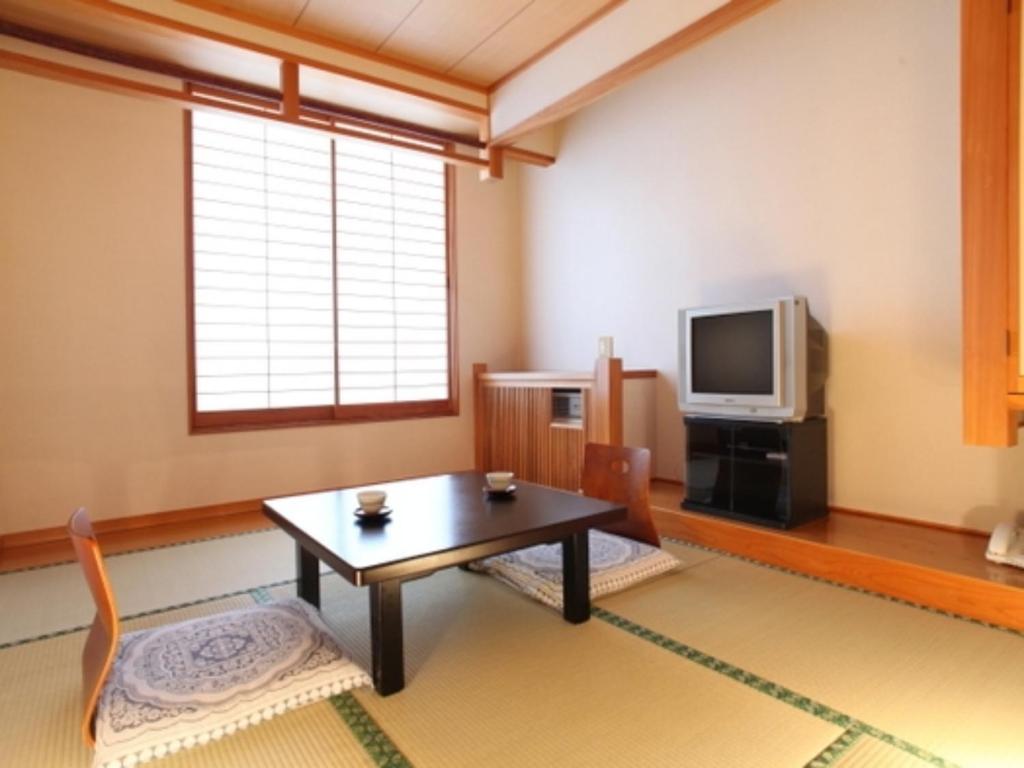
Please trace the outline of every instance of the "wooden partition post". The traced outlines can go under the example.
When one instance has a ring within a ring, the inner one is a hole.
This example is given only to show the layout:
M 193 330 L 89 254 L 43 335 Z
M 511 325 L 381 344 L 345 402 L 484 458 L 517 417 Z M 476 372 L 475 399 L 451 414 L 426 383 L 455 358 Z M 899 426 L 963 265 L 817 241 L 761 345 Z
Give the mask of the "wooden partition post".
M 1010 167 L 1011 145 L 1017 143 L 1010 130 L 1017 123 L 1010 113 L 1011 61 L 1011 24 L 1019 23 L 1014 7 L 1002 3 L 961 0 L 962 215 L 963 367 L 963 441 L 974 445 L 1009 446 L 1017 443 L 1017 425 L 1008 401 L 1009 346 L 1008 342 L 1010 241 L 1012 217 L 1020 215 L 1011 201 L 1010 174 L 1018 171 Z
M 617 446 L 623 444 L 623 372 L 622 359 L 601 357 L 595 362 L 594 385 L 590 402 L 590 427 L 588 431 L 588 439 L 594 442 Z
M 476 470 L 482 472 L 487 471 L 487 445 L 488 441 L 486 399 L 482 377 L 487 371 L 487 363 L 474 363 L 472 367 L 474 399 L 473 403 L 474 413 L 474 464 Z

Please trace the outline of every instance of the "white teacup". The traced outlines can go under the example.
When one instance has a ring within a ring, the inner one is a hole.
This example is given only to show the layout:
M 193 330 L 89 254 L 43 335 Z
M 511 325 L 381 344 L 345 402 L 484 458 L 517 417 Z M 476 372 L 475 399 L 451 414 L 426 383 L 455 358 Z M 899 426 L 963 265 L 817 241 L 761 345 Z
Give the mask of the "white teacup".
M 514 478 L 514 473 L 507 471 L 495 471 L 486 473 L 487 484 L 489 488 L 496 491 L 504 491 L 508 489 Z
M 375 514 L 380 512 L 384 505 L 387 495 L 385 491 L 372 489 L 357 492 L 357 498 L 362 512 L 369 514 Z

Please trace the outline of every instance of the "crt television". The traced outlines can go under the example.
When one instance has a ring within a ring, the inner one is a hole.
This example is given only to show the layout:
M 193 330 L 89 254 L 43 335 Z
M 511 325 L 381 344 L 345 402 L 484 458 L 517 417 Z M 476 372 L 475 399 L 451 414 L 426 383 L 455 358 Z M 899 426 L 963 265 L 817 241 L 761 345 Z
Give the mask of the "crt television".
M 799 420 L 824 414 L 825 347 L 823 329 L 809 316 L 806 298 L 794 296 L 723 306 L 679 310 L 679 407 L 683 412 L 699 415 L 770 420 Z

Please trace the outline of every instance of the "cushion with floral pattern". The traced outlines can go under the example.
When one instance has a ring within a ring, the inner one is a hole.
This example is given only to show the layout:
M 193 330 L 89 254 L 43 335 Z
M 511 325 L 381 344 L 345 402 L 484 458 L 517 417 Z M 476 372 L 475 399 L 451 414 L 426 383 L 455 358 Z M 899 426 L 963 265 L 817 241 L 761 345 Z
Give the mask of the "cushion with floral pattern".
M 590 597 L 594 598 L 617 592 L 675 568 L 679 563 L 678 559 L 659 548 L 627 538 L 592 529 L 589 533 Z M 563 604 L 563 583 L 561 543 L 538 545 L 488 558 L 470 565 L 470 569 L 490 574 L 531 597 L 561 611 Z
M 345 655 L 315 610 L 300 599 L 288 599 L 122 635 L 114 665 L 101 695 L 96 716 L 94 767 L 124 768 L 220 738 L 306 704 L 371 682 L 369 675 Z

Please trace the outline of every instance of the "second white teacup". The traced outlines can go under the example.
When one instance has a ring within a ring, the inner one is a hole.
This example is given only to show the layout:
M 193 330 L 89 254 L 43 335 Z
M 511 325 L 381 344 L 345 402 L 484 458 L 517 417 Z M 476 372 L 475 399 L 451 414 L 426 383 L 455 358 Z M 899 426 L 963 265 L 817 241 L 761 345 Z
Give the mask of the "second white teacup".
M 357 497 L 360 508 L 364 513 L 370 514 L 379 513 L 384 506 L 387 495 L 385 491 L 372 489 L 357 492 Z
M 507 471 L 495 471 L 486 473 L 487 484 L 489 488 L 496 491 L 504 491 L 508 489 L 514 478 L 514 473 Z

